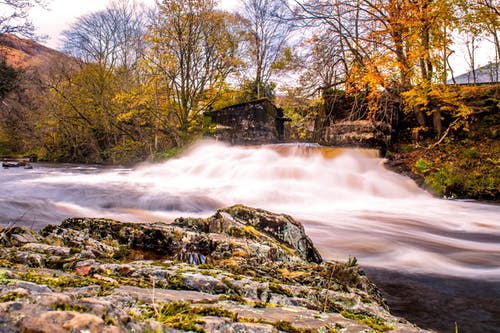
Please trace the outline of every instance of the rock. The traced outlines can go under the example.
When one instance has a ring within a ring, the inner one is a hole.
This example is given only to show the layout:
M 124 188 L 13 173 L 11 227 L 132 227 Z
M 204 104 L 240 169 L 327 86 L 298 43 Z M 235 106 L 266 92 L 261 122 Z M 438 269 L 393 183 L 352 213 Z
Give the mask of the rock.
M 32 230 L 25 227 L 20 227 L 4 228 L 0 227 L 0 244 L 6 246 L 21 246 L 27 243 L 33 243 L 39 241 L 40 239 L 39 235 Z
M 319 253 L 308 236 L 306 235 L 303 227 L 300 223 L 289 216 L 284 214 L 275 214 L 259 209 L 255 209 L 240 205 L 236 205 L 231 207 L 219 210 L 210 220 L 210 226 L 217 225 L 217 226 L 228 225 L 233 225 L 251 226 L 280 243 L 288 246 L 293 250 L 297 251 L 297 254 L 303 259 L 309 262 L 320 263 L 322 259 Z M 220 232 L 225 232 L 217 228 L 212 228 L 211 231 Z
M 228 289 L 228 287 L 218 279 L 211 276 L 207 276 L 202 274 L 184 274 L 183 277 L 185 286 L 190 289 L 217 294 L 226 292 Z
M 205 330 L 212 333 L 278 333 L 277 329 L 271 325 L 267 324 L 249 323 L 234 323 L 230 320 L 226 318 L 214 317 L 203 317 L 204 325 Z
M 25 281 L 16 280 L 14 284 L 16 287 L 25 289 L 31 293 L 45 293 L 52 292 L 52 289 L 47 286 Z
M 65 311 L 61 312 L 57 311 L 51 311 L 40 314 L 38 317 L 32 318 L 27 318 L 21 323 L 20 328 L 23 333 L 57 333 L 80 332 L 96 332 L 117 333 L 120 331 L 115 327 L 105 327 L 104 322 L 102 319 L 94 315 L 82 313 L 69 312 Z
M 21 250 L 22 249 L 26 251 L 30 251 L 39 253 L 43 253 L 50 254 L 58 256 L 69 256 L 71 251 L 70 248 L 58 246 L 52 246 L 47 244 L 35 243 L 31 243 L 31 242 L 22 246 Z
M 344 332 L 367 332 L 372 330 L 367 323 L 376 323 L 375 329 L 399 332 L 424 332 L 402 319 L 392 316 L 375 285 L 369 281 L 355 261 L 341 262 L 322 262 L 321 257 L 299 223 L 289 216 L 238 205 L 219 210 L 210 218 L 179 218 L 173 223 L 124 223 L 107 219 L 68 219 L 58 226 L 48 226 L 38 233 L 22 228 L 2 229 L 0 263 L 10 268 L 0 269 L 0 332 L 176 332 L 180 329 L 202 328 L 207 332 L 237 332 L 326 331 L 333 329 Z

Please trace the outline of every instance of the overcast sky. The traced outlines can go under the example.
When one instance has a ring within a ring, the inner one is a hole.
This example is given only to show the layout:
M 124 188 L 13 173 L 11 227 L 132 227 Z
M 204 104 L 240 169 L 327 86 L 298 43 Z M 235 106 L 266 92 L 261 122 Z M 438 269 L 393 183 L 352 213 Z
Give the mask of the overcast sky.
M 103 9 L 113 0 L 52 0 L 48 10 L 43 9 L 38 7 L 33 9 L 30 13 L 33 22 L 37 28 L 38 35 L 47 35 L 49 38 L 43 43 L 47 46 L 58 50 L 61 46 L 60 33 L 64 30 L 68 29 L 73 22 L 79 17 L 88 13 L 98 11 Z M 469 67 L 464 59 L 463 52 L 463 48 L 457 46 L 455 52 L 450 59 L 456 76 L 469 71 Z M 477 52 L 477 65 L 482 66 L 493 60 L 494 51 L 492 44 L 488 44 Z M 230 10 L 238 6 L 238 0 L 220 0 L 221 7 Z M 142 2 L 149 5 L 154 4 L 155 0 L 143 0 Z
M 37 30 L 37 34 L 42 35 L 47 35 L 49 38 L 43 43 L 49 47 L 57 49 L 61 46 L 60 39 L 60 33 L 69 28 L 72 23 L 79 17 L 86 14 L 104 9 L 113 0 L 50 0 L 49 10 L 38 7 L 32 9 L 30 16 Z M 236 7 L 238 0 L 220 0 L 221 7 L 228 9 L 232 9 Z M 142 2 L 148 5 L 154 4 L 156 0 L 142 0 Z

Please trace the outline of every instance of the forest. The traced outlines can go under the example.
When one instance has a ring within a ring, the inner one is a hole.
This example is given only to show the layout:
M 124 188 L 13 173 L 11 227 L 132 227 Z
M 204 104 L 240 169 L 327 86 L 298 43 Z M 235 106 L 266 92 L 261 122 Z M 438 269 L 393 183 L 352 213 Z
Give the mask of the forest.
M 500 16 L 498 0 L 335 0 L 329 1 L 241 0 L 237 11 L 224 11 L 215 0 L 158 0 L 155 6 L 147 6 L 133 0 L 116 0 L 103 10 L 80 17 L 63 34 L 63 56 L 43 64 L 43 70 L 13 68 L 5 59 L 0 61 L 0 148 L 0 154 L 34 154 L 42 160 L 91 163 L 130 163 L 167 157 L 209 131 L 211 126 L 203 116 L 206 111 L 260 98 L 268 98 L 285 110 L 293 139 L 306 141 L 317 136 L 328 121 L 341 119 L 382 121 L 392 125 L 395 141 L 404 137 L 442 142 L 449 133 L 468 131 L 477 109 L 467 101 L 478 87 L 461 88 L 453 85 L 453 71 L 449 59 L 459 45 L 466 48 L 466 59 L 471 69 L 475 69 L 479 42 L 487 43 L 493 50 L 497 64 L 500 57 Z M 7 15 L 0 17 L 0 36 L 12 33 L 28 37 L 34 37 L 34 29 L 29 21 L 21 22 Z M 33 1 L 15 0 L 6 3 L 17 17 L 27 18 Z M 498 90 L 487 93 L 489 112 L 499 113 Z M 493 81 L 498 81 L 498 66 L 490 65 Z

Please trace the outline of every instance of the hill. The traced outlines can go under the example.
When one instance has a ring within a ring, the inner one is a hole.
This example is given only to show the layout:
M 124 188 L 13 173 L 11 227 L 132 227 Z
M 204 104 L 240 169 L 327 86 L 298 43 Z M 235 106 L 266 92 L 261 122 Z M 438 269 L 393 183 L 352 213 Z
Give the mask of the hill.
M 26 39 L 10 34 L 0 35 L 0 56 L 4 56 L 7 64 L 17 69 L 36 69 L 39 74 L 45 77 L 49 74 L 51 66 L 54 64 L 65 64 L 75 62 L 72 58 L 63 53 L 44 46 L 34 41 Z

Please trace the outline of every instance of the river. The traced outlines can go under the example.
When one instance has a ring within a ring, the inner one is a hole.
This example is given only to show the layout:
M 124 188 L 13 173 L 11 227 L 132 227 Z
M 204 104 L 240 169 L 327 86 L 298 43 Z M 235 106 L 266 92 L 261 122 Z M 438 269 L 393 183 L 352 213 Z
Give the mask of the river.
M 108 217 L 124 221 L 169 221 L 178 216 L 209 216 L 218 208 L 238 203 L 291 215 L 300 220 L 325 259 L 344 260 L 349 257 L 356 257 L 369 276 L 378 284 L 392 309 L 423 327 L 445 332 L 455 332 L 455 322 L 461 332 L 500 332 L 500 206 L 475 202 L 436 199 L 416 186 L 413 181 L 385 169 L 382 160 L 367 151 L 320 149 L 313 145 L 294 145 L 251 147 L 231 147 L 220 143 L 204 142 L 195 146 L 180 157 L 158 164 L 145 164 L 132 168 L 107 168 L 88 166 L 36 164 L 33 170 L 14 168 L 0 170 L 0 221 L 4 225 L 23 225 L 38 229 L 74 216 Z

